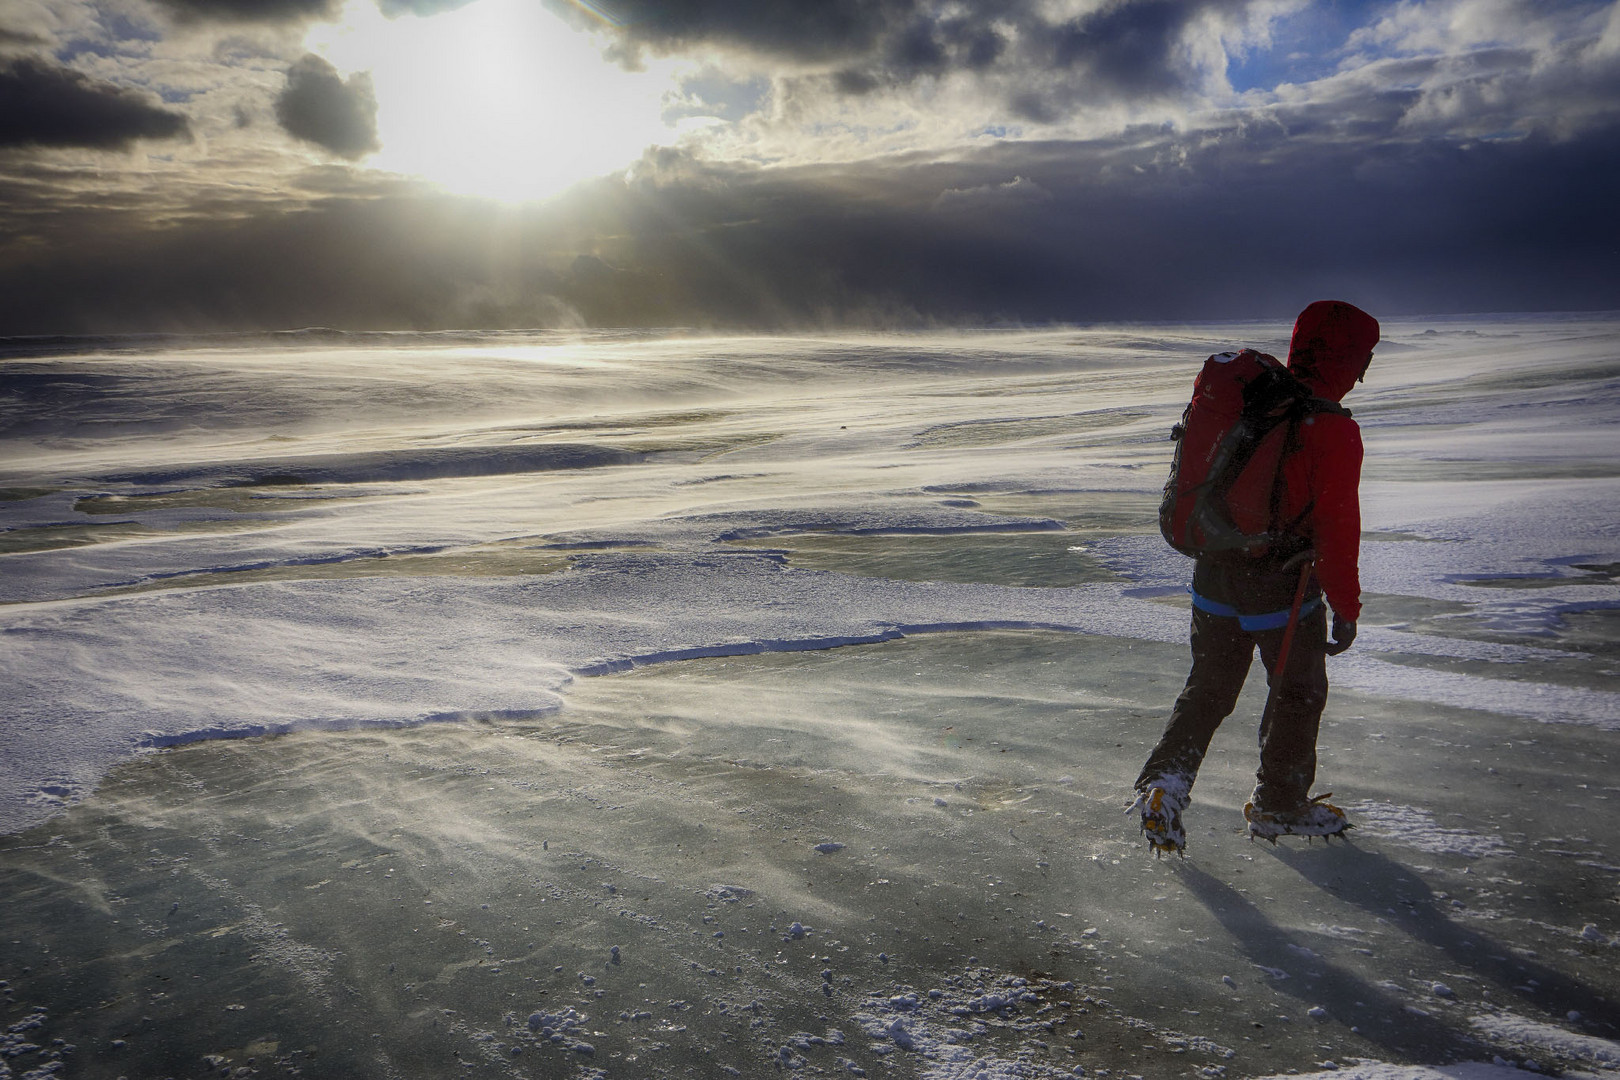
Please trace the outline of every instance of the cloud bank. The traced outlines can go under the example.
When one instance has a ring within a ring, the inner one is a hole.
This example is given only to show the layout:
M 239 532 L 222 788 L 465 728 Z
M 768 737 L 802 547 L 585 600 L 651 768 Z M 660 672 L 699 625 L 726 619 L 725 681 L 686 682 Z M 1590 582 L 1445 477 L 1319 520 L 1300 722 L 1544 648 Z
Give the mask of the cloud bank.
M 687 135 L 549 202 L 502 207 L 368 168 L 386 109 L 365 70 L 342 70 L 306 43 L 304 28 L 340 12 L 314 0 L 163 0 L 148 24 L 113 25 L 87 0 L 66 0 L 1 22 L 0 102 L 55 103 L 0 109 L 0 333 L 95 332 L 124 329 L 586 325 L 804 326 L 1283 316 L 1326 294 L 1383 312 L 1612 308 L 1620 289 L 1620 224 L 1607 208 L 1620 159 L 1620 1 L 1385 0 L 1327 6 L 1288 0 L 999 0 L 970 5 L 919 0 L 615 0 L 555 6 L 623 67 L 684 57 L 688 73 L 667 106 Z M 503 121 L 496 139 L 565 158 L 578 148 L 542 142 L 546 111 L 589 108 L 564 94 Z M 432 25 L 461 0 L 380 0 L 382 16 Z

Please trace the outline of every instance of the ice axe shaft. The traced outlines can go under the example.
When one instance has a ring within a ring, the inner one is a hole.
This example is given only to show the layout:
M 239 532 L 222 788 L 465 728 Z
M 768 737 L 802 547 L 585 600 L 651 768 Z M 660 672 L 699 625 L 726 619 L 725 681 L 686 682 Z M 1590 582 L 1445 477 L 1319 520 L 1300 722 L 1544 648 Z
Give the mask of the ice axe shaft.
M 1300 573 L 1284 634 L 1277 658 L 1276 669 L 1279 676 L 1285 671 L 1310 575 L 1316 555 L 1315 550 L 1307 549 L 1288 560 L 1282 568 L 1285 573 L 1299 563 Z
M 1316 555 L 1311 548 L 1288 559 L 1282 568 L 1285 573 L 1298 564 L 1300 569 L 1298 582 L 1275 665 L 1272 670 L 1272 679 L 1262 717 L 1262 730 L 1266 729 L 1277 693 L 1277 689 L 1283 680 L 1305 594 Z

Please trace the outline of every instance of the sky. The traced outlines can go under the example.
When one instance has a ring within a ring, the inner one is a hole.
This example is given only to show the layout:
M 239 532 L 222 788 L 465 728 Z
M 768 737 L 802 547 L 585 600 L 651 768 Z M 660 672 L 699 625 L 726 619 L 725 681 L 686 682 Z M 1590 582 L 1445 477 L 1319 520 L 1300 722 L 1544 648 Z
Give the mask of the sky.
M 767 330 L 1289 317 L 1315 298 L 1346 298 L 1379 315 L 1620 308 L 1620 3 L 1606 0 L 332 0 L 0 0 L 0 336 L 128 332 L 647 326 Z

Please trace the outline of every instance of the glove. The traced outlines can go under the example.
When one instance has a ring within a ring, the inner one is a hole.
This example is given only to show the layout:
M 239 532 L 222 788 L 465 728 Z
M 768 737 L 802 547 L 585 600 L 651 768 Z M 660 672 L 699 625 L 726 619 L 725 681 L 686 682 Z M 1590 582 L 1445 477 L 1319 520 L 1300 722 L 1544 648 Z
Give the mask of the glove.
M 1332 639 L 1325 647 L 1326 655 L 1335 656 L 1349 649 L 1355 640 L 1357 632 L 1357 625 L 1354 620 L 1344 619 L 1335 615 L 1332 621 Z

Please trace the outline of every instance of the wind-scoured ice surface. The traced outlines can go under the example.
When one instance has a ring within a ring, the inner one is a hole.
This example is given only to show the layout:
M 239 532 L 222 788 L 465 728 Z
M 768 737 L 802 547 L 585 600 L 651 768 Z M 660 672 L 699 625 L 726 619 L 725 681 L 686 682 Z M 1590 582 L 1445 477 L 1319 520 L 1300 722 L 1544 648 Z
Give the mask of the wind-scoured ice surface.
M 1374 1080 L 1501 1080 L 1520 1071 L 1606 1075 L 1620 1069 L 1620 783 L 1613 766 L 1620 725 L 1620 320 L 1567 317 L 1395 320 L 1352 406 L 1365 437 L 1362 631 L 1353 651 L 1332 660 L 1318 782 L 1359 824 L 1349 843 L 1252 845 L 1240 831 L 1264 689 L 1258 676 L 1214 745 L 1188 813 L 1189 857 L 1155 862 L 1122 808 L 1185 675 L 1188 562 L 1161 543 L 1154 520 L 1174 423 L 1204 355 L 1240 344 L 1283 353 L 1286 326 L 1220 325 L 841 339 L 479 335 L 15 344 L 0 370 L 0 686 L 0 1076 L 641 1077 L 806 1075 L 959 1078 L 1336 1075 Z

